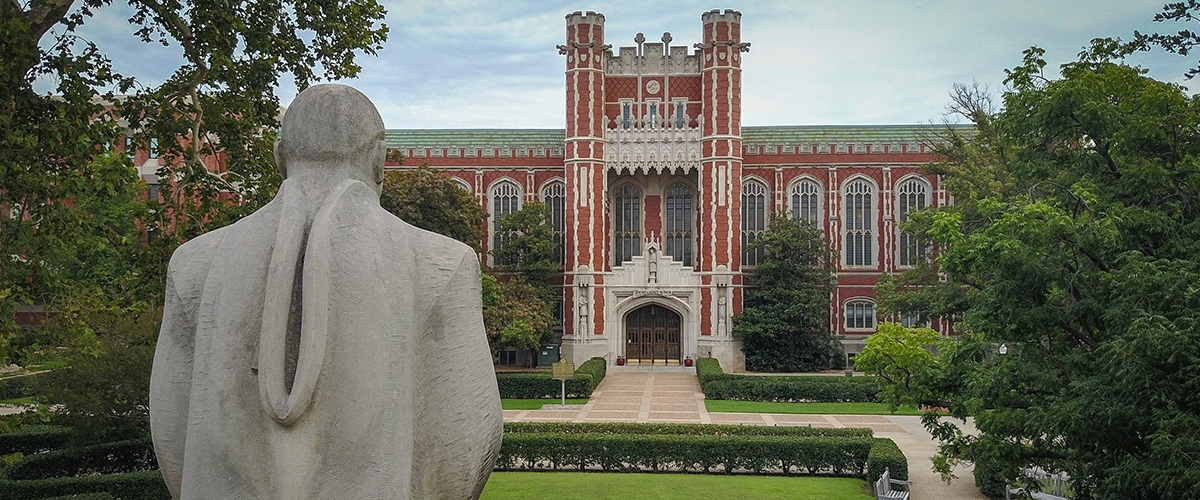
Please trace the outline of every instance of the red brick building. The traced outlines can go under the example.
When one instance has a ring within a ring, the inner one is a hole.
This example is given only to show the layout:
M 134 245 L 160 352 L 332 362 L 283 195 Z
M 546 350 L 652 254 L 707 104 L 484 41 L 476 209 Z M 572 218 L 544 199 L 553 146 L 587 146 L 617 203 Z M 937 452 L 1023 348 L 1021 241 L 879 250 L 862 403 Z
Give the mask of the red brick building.
M 713 356 L 735 371 L 745 366 L 739 344 L 730 334 L 730 319 L 741 310 L 744 279 L 762 256 L 749 247 L 774 212 L 785 212 L 817 223 L 840 256 L 829 329 L 841 335 L 848 354 L 856 353 L 879 320 L 874 312 L 873 286 L 880 275 L 910 268 L 928 249 L 895 226 L 911 210 L 950 202 L 939 178 L 921 173 L 920 166 L 934 158 L 923 143 L 936 129 L 929 126 L 741 126 L 741 63 L 750 48 L 740 37 L 741 13 L 715 10 L 701 14 L 702 39 L 692 47 L 671 44 L 670 33 L 651 43 L 639 32 L 634 45 L 614 51 L 605 41 L 603 14 L 575 12 L 566 17 L 566 43 L 557 47 L 566 64 L 566 103 L 565 130 L 388 130 L 388 146 L 401 150 L 411 165 L 426 163 L 461 180 L 462 187 L 476 194 L 492 216 L 485 250 L 503 243 L 492 235 L 493 218 L 516 210 L 527 200 L 543 200 L 551 206 L 555 229 L 564 242 L 563 356 L 577 363 L 594 356 L 675 363 L 689 356 Z M 935 319 L 932 327 L 948 332 L 948 323 Z

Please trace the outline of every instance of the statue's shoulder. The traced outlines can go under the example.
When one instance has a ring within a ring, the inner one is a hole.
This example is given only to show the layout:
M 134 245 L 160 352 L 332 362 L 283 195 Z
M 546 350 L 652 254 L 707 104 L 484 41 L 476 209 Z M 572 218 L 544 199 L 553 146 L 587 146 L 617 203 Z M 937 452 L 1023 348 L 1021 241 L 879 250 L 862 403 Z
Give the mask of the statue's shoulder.
M 382 219 L 387 231 L 398 244 L 405 245 L 412 245 L 419 253 L 432 254 L 456 261 L 460 260 L 466 256 L 475 256 L 474 250 L 464 243 L 437 233 L 419 228 L 408 223 L 388 212 L 380 208 Z
M 184 243 L 175 250 L 170 260 L 169 272 L 178 279 L 193 274 L 206 274 L 207 270 L 225 240 L 241 241 L 246 245 L 262 243 L 270 245 L 269 241 L 253 243 L 249 240 L 264 238 L 273 238 L 274 230 L 267 231 L 263 230 L 275 221 L 269 214 L 272 210 L 271 203 L 252 214 L 234 223 L 203 234 Z

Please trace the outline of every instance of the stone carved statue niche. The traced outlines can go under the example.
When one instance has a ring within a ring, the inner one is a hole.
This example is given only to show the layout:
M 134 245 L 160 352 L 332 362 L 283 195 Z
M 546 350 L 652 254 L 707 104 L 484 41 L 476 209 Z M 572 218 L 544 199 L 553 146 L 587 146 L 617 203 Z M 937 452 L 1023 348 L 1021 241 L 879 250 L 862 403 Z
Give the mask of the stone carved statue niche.
M 174 499 L 477 499 L 493 467 L 502 434 L 502 412 L 481 316 L 480 276 L 475 253 L 464 244 L 408 225 L 379 207 L 384 158 L 383 123 L 371 102 L 357 90 L 343 85 L 316 85 L 301 93 L 286 112 L 275 156 L 285 180 L 274 200 L 247 218 L 190 241 L 176 251 L 170 262 L 163 323 L 152 371 L 150 409 L 153 440 L 162 473 Z

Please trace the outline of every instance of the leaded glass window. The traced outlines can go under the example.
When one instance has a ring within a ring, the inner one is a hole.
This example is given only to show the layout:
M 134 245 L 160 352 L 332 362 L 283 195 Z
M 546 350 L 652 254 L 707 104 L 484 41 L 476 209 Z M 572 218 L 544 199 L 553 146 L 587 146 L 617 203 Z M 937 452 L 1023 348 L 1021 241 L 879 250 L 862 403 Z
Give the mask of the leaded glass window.
M 741 234 L 742 266 L 757 266 L 763 255 L 763 250 L 753 245 L 766 229 L 766 211 L 767 191 L 764 185 L 756 181 L 748 180 L 743 183 L 741 203 Z
M 873 191 L 872 185 L 864 180 L 855 180 L 847 185 L 845 189 L 844 247 L 845 265 L 850 266 L 870 266 L 874 263 L 873 246 L 873 211 L 872 207 Z
M 902 222 L 908 221 L 910 212 L 923 209 L 927 206 L 928 200 L 927 195 L 928 189 L 925 183 L 917 179 L 912 179 L 903 183 L 898 190 L 897 208 L 898 220 Z M 926 250 L 926 245 L 913 235 L 901 230 L 898 236 L 898 251 L 897 262 L 899 266 L 909 267 L 914 266 L 924 257 Z
M 819 225 L 820 218 L 823 211 L 820 202 L 820 188 L 817 183 L 809 180 L 802 180 L 792 187 L 791 193 L 792 217 L 805 220 L 815 225 Z
M 614 265 L 619 266 L 623 263 L 631 260 L 633 256 L 641 254 L 640 246 L 641 240 L 640 232 L 641 222 L 641 191 L 632 185 L 627 184 L 618 188 L 614 193 L 613 216 L 613 245 Z
M 666 190 L 666 226 L 664 234 L 666 253 L 687 266 L 692 266 L 693 190 L 683 183 L 676 183 Z
M 876 326 L 875 321 L 874 303 L 868 300 L 850 300 L 845 303 L 845 328 L 858 330 L 867 329 L 874 330 Z
M 514 213 L 520 209 L 521 190 L 514 182 L 502 181 L 494 186 L 492 190 L 492 250 L 493 256 L 509 241 L 516 236 L 511 232 L 504 232 L 498 231 L 498 223 L 501 217 Z M 508 263 L 494 259 L 496 265 Z
M 546 204 L 550 214 L 550 221 L 553 232 L 553 238 L 557 251 L 559 265 L 563 264 L 565 260 L 565 185 L 561 182 L 556 181 L 548 184 L 542 189 L 542 201 Z

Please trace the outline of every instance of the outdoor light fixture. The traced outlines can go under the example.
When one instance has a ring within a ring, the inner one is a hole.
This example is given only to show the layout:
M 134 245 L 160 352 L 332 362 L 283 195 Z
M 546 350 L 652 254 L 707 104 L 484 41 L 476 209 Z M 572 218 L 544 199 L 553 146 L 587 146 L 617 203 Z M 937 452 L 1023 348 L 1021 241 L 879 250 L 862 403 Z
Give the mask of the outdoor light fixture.
M 999 347 L 997 352 L 1001 355 L 1005 355 L 1008 353 L 1008 349 L 1007 345 L 1002 343 Z

